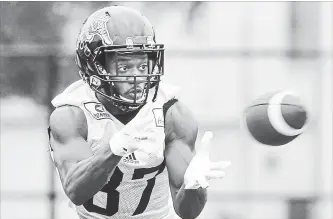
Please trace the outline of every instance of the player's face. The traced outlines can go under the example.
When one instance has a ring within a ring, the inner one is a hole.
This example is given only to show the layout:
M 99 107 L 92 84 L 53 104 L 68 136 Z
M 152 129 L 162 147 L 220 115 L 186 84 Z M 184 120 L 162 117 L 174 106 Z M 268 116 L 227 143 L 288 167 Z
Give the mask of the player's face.
M 124 76 L 143 75 L 148 75 L 148 59 L 147 54 L 143 53 L 136 54 L 118 54 L 116 63 L 115 55 L 111 54 L 106 54 L 106 70 L 110 73 L 114 75 Z M 146 77 L 136 77 L 136 85 L 134 82 L 134 77 L 116 77 L 113 79 L 125 80 L 123 79 L 130 80 L 130 82 L 115 82 L 114 87 L 120 96 L 129 99 L 134 100 L 135 96 L 135 89 L 136 91 L 136 100 L 140 100 L 143 96 L 144 88 L 146 84 Z

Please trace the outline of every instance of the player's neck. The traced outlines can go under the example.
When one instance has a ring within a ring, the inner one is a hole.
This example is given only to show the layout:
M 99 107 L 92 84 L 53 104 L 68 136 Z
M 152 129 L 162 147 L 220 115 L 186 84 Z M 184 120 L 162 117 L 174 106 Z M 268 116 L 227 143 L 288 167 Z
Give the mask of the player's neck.
M 129 115 L 129 116 L 133 114 L 132 112 L 137 111 L 139 111 L 140 107 L 138 110 L 136 110 L 129 112 L 125 112 L 120 109 L 112 104 L 108 99 L 101 95 L 97 93 L 96 94 L 96 98 L 101 102 L 108 112 L 112 114 L 114 116 L 124 116 Z
M 103 96 L 97 93 L 94 93 L 97 95 L 95 95 L 97 99 L 101 102 L 108 112 L 115 116 L 120 115 L 124 115 L 128 112 L 125 112 L 121 110 L 117 107 L 113 105 L 110 101 Z
M 106 110 L 119 120 L 121 122 L 126 125 L 127 123 L 133 119 L 138 112 L 139 112 L 140 108 L 136 110 L 129 112 L 125 112 L 121 110 L 115 106 L 111 103 L 103 96 L 97 93 L 96 94 L 96 98 L 102 103 Z

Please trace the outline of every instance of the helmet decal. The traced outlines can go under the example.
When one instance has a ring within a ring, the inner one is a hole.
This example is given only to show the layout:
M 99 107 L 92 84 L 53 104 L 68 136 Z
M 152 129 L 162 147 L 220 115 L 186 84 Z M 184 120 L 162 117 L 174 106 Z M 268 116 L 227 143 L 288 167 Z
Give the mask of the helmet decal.
M 109 19 L 110 19 L 110 15 L 107 13 L 105 13 L 105 17 L 100 18 L 95 20 L 94 21 L 91 26 L 88 33 L 92 35 L 88 36 L 93 38 L 95 35 L 99 35 L 100 36 L 102 40 L 104 45 L 113 45 L 113 41 L 110 39 L 108 31 L 106 27 L 106 25 Z
M 103 45 L 113 45 L 113 41 L 111 39 L 108 31 L 106 25 L 110 18 L 111 18 L 108 12 L 107 12 L 103 14 L 105 15 L 96 19 L 95 19 L 89 27 L 87 31 L 81 31 L 79 35 L 78 42 L 78 43 L 82 42 L 90 43 L 93 41 L 96 36 L 100 37 L 103 43 Z M 83 43 L 77 45 L 79 46 L 81 46 L 81 49 L 84 46 Z

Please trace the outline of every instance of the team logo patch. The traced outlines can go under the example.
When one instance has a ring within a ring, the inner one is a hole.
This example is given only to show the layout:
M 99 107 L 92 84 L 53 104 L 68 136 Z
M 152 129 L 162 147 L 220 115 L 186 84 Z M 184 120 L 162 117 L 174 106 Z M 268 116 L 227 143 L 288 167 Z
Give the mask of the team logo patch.
M 90 103 L 85 103 L 84 105 L 87 110 L 93 117 L 94 118 L 98 120 L 105 119 L 111 119 L 111 117 L 110 113 L 106 111 L 103 105 L 99 103 L 89 102 Z
M 161 108 L 154 108 L 152 111 L 154 115 L 156 127 L 164 127 L 164 120 L 163 109 Z

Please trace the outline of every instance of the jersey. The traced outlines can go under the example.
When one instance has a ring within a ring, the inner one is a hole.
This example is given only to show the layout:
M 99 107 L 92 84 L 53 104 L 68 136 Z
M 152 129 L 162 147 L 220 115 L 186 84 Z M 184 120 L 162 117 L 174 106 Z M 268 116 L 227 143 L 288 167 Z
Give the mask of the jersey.
M 154 144 L 154 153 L 146 154 L 142 154 L 145 152 L 137 151 L 125 155 L 121 160 L 103 188 L 84 204 L 80 206 L 72 205 L 81 219 L 154 219 L 165 218 L 171 215 L 175 215 L 172 204 L 169 185 L 167 170 L 165 166 L 164 153 L 165 146 L 164 143 L 164 125 L 163 104 L 175 97 L 177 90 L 173 86 L 161 84 L 155 101 L 148 100 L 133 119 L 127 125 L 138 120 L 144 120 L 147 125 L 147 130 L 154 131 L 155 136 L 154 141 L 147 142 L 147 144 Z M 71 105 L 79 107 L 84 113 L 87 121 L 88 129 L 87 142 L 98 141 L 103 135 L 105 126 L 108 121 L 113 121 L 118 131 L 125 126 L 104 108 L 88 85 L 80 80 L 71 85 L 51 101 L 56 108 L 65 105 Z M 94 143 L 92 147 L 92 152 L 95 153 L 100 149 Z

